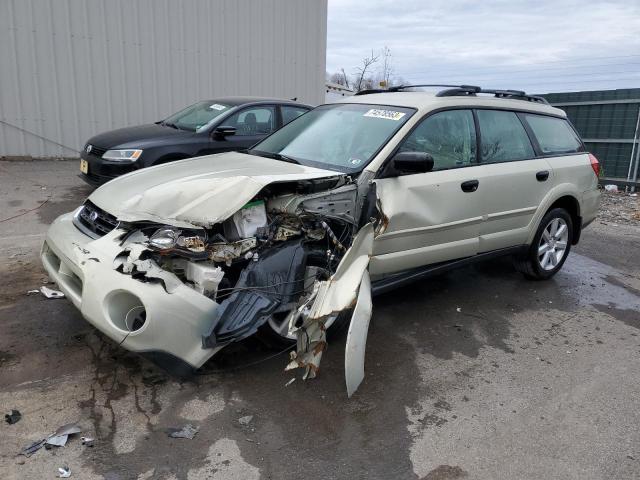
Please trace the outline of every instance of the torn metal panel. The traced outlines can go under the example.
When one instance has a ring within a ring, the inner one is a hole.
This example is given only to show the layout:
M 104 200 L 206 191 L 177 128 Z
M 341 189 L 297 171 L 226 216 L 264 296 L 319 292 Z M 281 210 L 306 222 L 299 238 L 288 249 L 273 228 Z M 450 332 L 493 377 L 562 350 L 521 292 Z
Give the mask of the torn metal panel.
M 167 293 L 173 293 L 183 284 L 176 275 L 161 268 L 154 262 L 151 260 L 137 260 L 133 262 L 136 269 L 136 272 L 143 273 L 145 278 L 150 279 L 156 279 L 161 281 Z
M 351 246 L 345 254 L 332 277 L 327 282 L 321 282 L 316 299 L 308 316 L 313 319 L 319 319 L 353 306 L 356 297 L 356 293 L 364 272 L 367 268 L 373 247 L 374 234 L 373 226 L 370 222 L 358 232 Z
M 342 259 L 335 272 L 328 281 L 317 282 L 313 293 L 291 319 L 291 331 L 296 333 L 297 339 L 297 350 L 291 354 L 291 362 L 287 365 L 286 370 L 303 367 L 307 370 L 302 378 L 314 378 L 317 373 L 323 352 L 326 346 L 326 321 L 334 318 L 344 310 L 354 306 L 358 289 L 368 265 L 373 246 L 374 233 L 372 224 L 368 223 L 358 232 L 351 246 Z M 296 326 L 301 318 L 301 326 Z
M 372 310 L 371 289 L 371 285 L 368 271 L 365 270 L 362 279 L 359 290 L 357 302 L 350 322 L 345 349 L 345 378 L 348 397 L 352 397 L 364 378 L 364 370 L 366 342 Z
M 137 171 L 102 186 L 89 196 L 90 201 L 124 222 L 148 221 L 188 228 L 199 226 L 209 227 L 230 217 L 250 201 L 258 192 L 271 183 L 304 180 L 336 176 L 336 172 L 263 158 L 235 152 L 225 153 L 225 162 L 216 162 L 215 155 L 189 159 L 188 174 L 183 162 L 172 162 L 151 170 Z
M 285 195 L 272 199 L 268 202 L 268 207 L 270 211 L 293 214 L 304 212 L 320 215 L 324 217 L 338 219 L 353 224 L 356 220 L 356 208 L 357 186 L 354 184 L 349 184 L 333 189 L 333 190 L 304 195 L 296 194 Z

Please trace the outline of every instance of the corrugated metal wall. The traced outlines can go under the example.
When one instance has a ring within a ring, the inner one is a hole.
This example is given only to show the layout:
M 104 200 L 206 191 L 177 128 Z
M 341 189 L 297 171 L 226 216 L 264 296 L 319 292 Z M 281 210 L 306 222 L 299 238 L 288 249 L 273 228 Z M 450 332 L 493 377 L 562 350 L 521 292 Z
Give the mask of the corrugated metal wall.
M 632 89 L 555 93 L 543 95 L 551 104 L 565 110 L 568 116 L 584 140 L 588 149 L 595 154 L 603 165 L 604 175 L 608 177 L 626 178 L 629 170 L 629 166 L 634 140 L 634 136 L 640 110 L 640 88 Z
M 291 98 L 314 104 L 324 102 L 327 0 L 0 0 L 0 156 L 74 156 L 91 135 L 115 128 L 155 121 L 198 100 L 231 95 L 252 95 Z

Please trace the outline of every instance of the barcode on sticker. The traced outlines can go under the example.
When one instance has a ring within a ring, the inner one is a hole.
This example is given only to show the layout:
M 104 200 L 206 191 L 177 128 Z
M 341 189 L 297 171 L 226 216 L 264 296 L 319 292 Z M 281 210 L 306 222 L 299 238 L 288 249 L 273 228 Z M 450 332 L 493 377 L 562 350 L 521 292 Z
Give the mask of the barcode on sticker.
M 220 111 L 220 110 L 224 110 L 226 107 L 225 105 L 217 104 L 213 104 L 208 108 L 212 109 Z
M 365 117 L 382 118 L 397 121 L 404 117 L 406 113 L 391 110 L 381 109 L 369 109 L 364 115 Z

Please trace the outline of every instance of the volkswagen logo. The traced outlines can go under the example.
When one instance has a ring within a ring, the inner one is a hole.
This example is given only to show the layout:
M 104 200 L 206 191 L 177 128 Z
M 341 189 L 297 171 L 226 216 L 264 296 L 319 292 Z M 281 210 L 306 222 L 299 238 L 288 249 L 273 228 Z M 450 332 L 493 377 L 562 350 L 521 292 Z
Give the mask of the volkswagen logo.
M 96 221 L 98 217 L 98 212 L 96 211 L 91 211 L 90 215 L 89 213 L 89 218 L 92 223 Z
M 90 153 L 92 150 L 92 146 L 91 144 L 87 144 L 87 146 L 85 148 L 86 153 Z

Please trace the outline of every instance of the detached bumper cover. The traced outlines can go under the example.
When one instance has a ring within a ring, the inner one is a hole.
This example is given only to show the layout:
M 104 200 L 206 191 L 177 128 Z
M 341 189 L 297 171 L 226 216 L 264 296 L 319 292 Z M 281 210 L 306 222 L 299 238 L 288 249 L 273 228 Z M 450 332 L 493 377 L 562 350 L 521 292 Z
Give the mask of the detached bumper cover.
M 126 349 L 139 353 L 158 352 L 180 359 L 194 368 L 198 368 L 219 350 L 219 348 L 203 348 L 201 338 L 210 330 L 212 319 L 216 317 L 218 304 L 183 284 L 169 295 L 160 283 L 144 283 L 114 270 L 114 259 L 123 251 L 118 239 L 124 231 L 117 229 L 98 239 L 94 240 L 80 232 L 72 223 L 73 212 L 57 218 L 49 229 L 41 254 L 42 262 L 50 277 L 80 311 L 84 318 L 106 335 Z M 139 311 L 142 306 L 146 319 L 141 327 L 134 331 L 127 318 L 132 311 Z

